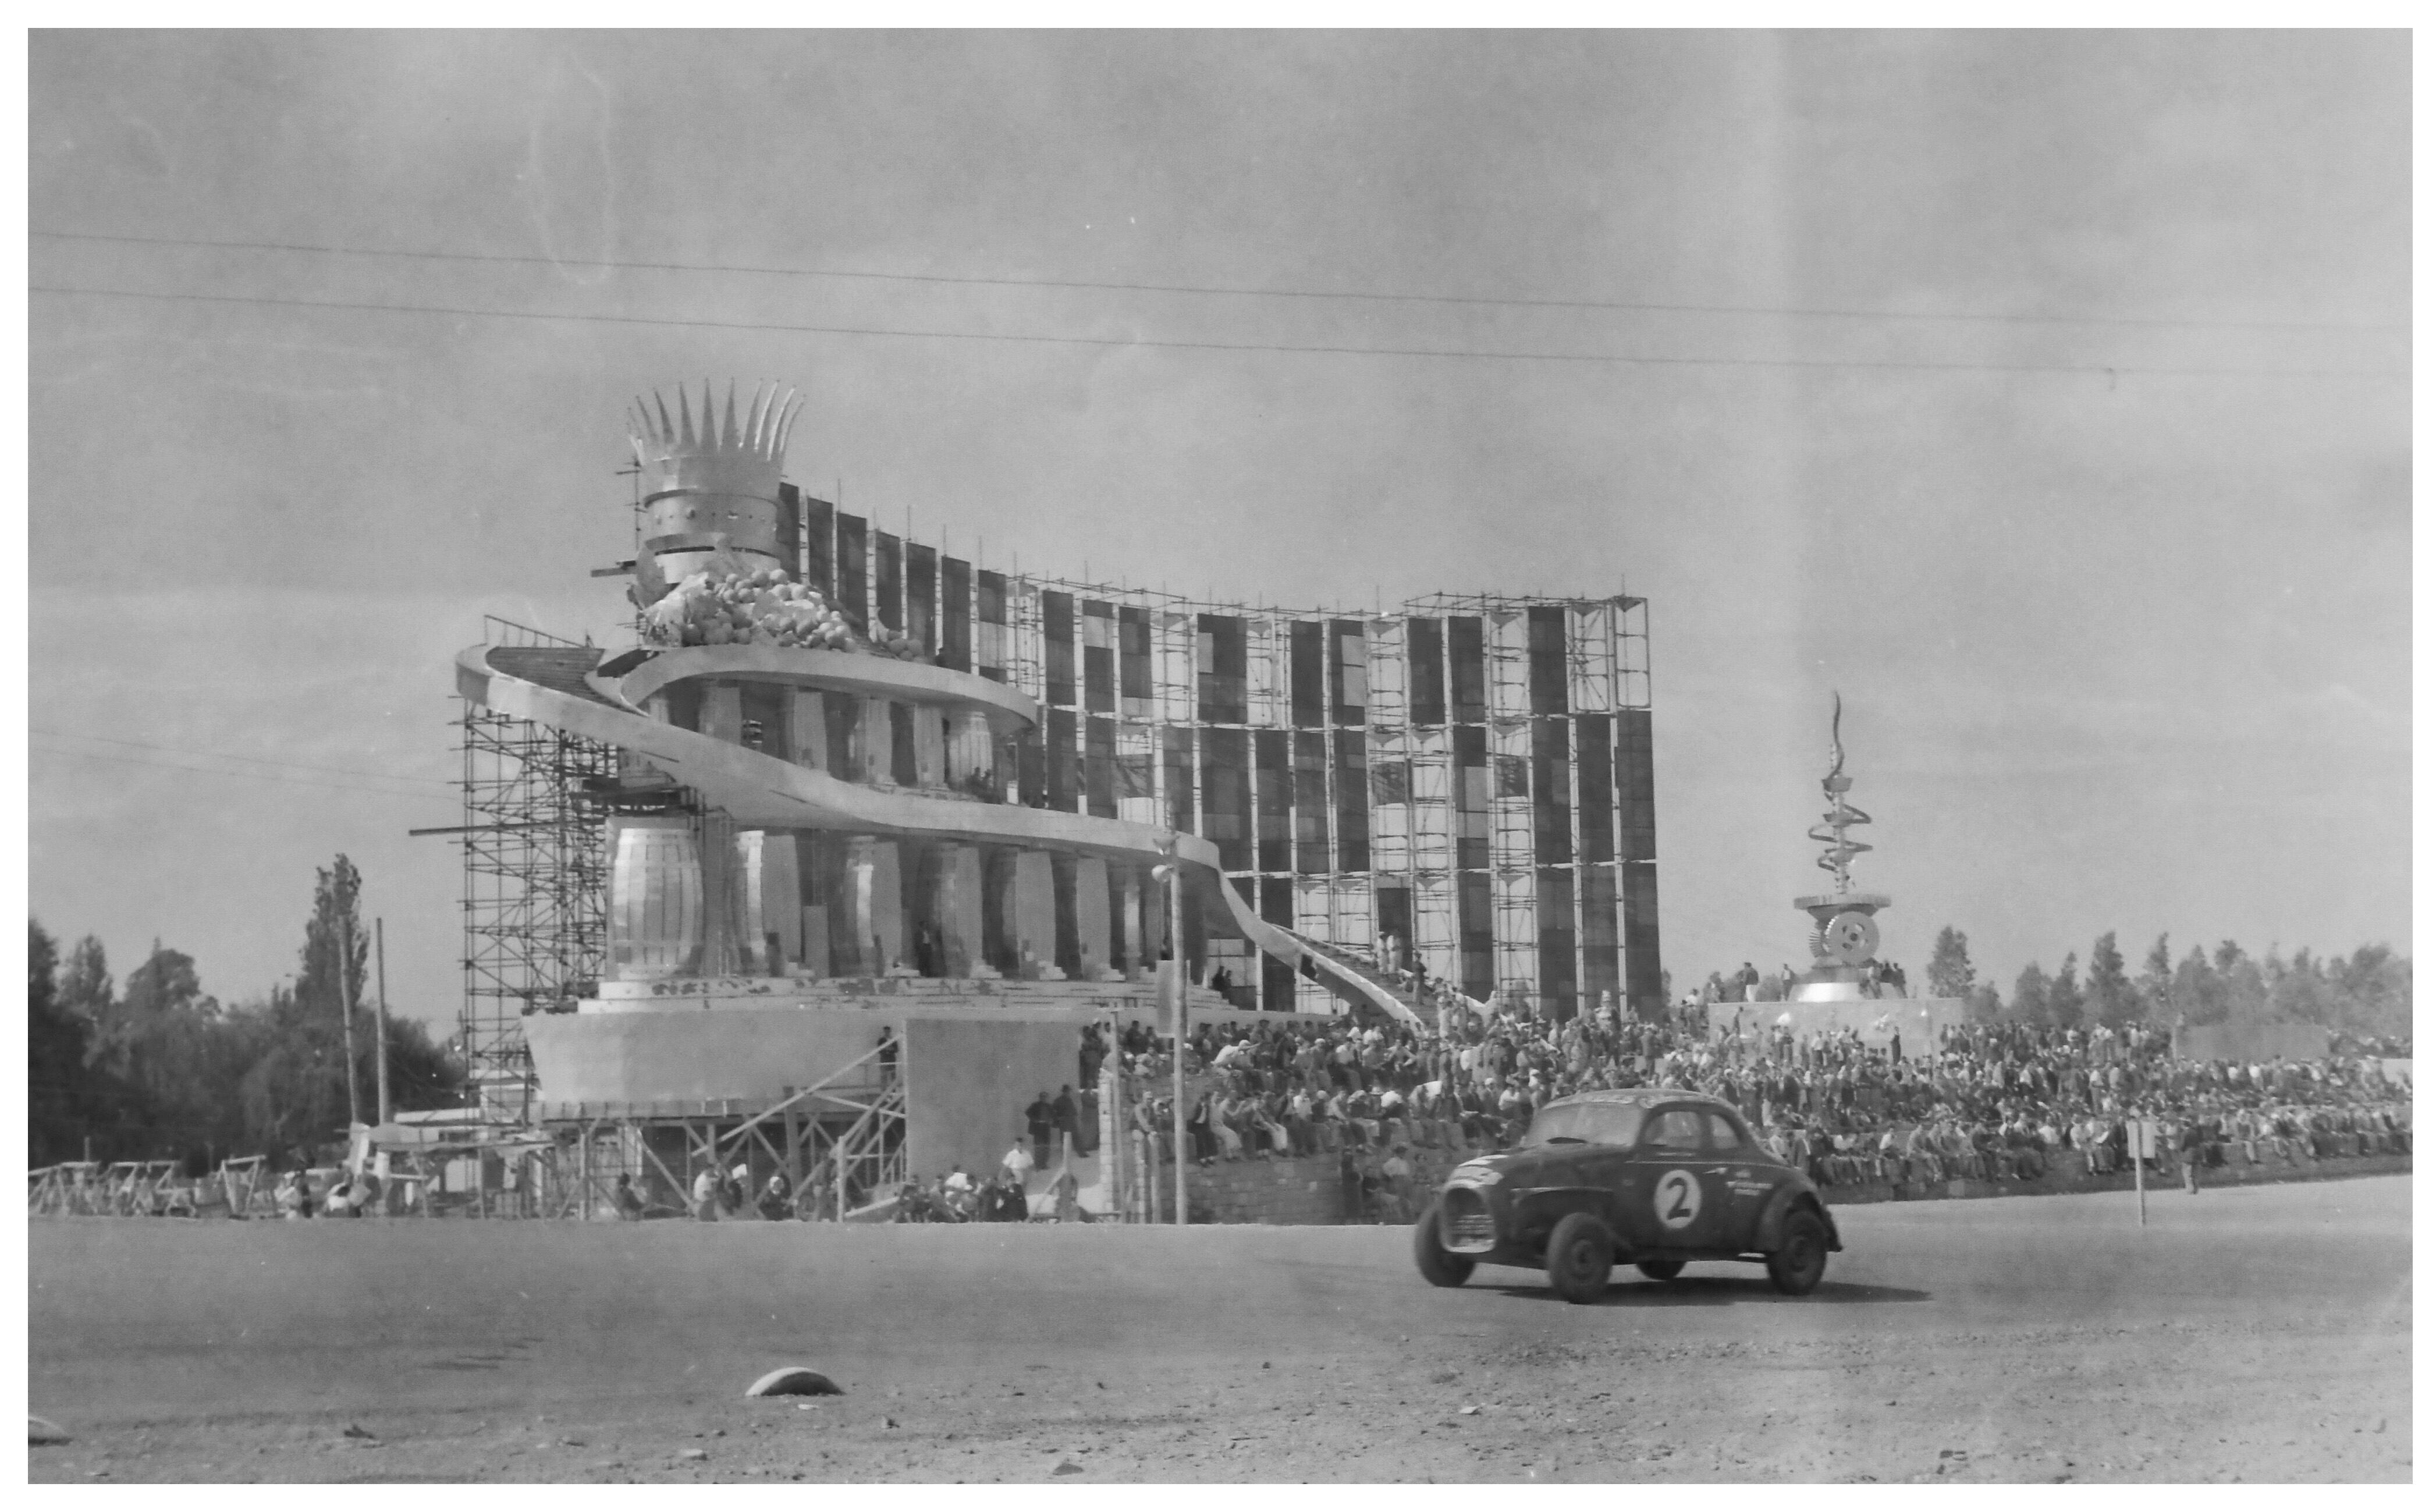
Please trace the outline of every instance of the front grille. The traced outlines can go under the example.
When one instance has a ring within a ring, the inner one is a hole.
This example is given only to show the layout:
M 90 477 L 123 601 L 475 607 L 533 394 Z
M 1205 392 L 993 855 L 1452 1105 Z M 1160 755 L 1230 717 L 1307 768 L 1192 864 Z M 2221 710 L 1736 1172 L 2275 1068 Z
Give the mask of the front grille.
M 1496 1237 L 1494 1221 L 1481 1193 L 1474 1189 L 1461 1186 L 1449 1188 L 1441 1201 L 1441 1244 L 1451 1252 L 1482 1252 L 1493 1247 Z

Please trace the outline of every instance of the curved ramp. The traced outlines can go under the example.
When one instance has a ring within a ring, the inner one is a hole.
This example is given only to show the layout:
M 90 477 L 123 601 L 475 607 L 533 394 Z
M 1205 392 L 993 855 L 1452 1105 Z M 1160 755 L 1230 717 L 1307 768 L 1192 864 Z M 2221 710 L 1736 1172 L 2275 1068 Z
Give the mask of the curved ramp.
M 1144 865 L 1163 863 L 1172 840 L 1175 858 L 1189 868 L 1206 926 L 1248 940 L 1264 953 L 1316 980 L 1341 999 L 1416 1024 L 1424 1021 L 1411 1002 L 1344 960 L 1293 931 L 1262 919 L 1222 875 L 1217 845 L 1199 836 L 1099 816 L 866 787 L 742 746 L 652 719 L 637 706 L 625 677 L 604 672 L 599 648 L 515 648 L 480 645 L 460 653 L 456 677 L 461 695 L 496 711 L 622 748 L 639 756 L 729 813 L 742 828 L 843 828 L 863 834 L 942 837 L 985 843 L 1049 846 Z M 609 665 L 617 672 L 643 676 L 655 687 L 667 680 L 667 670 L 621 656 Z

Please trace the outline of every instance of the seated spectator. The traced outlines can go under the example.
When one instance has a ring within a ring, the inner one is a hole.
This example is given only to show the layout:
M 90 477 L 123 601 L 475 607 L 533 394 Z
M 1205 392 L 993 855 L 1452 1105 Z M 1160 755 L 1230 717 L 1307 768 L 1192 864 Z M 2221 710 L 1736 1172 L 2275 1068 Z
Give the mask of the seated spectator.
M 785 1176 L 774 1172 L 764 1185 L 756 1203 L 756 1209 L 761 1219 L 768 1221 L 791 1220 L 794 1215 L 794 1207 Z

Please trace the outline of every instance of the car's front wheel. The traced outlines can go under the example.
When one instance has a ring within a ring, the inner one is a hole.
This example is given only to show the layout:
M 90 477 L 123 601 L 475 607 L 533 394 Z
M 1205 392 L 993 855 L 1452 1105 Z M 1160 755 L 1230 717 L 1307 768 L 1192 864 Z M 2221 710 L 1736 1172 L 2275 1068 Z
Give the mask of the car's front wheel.
M 1576 1212 L 1560 1219 L 1550 1235 L 1546 1252 L 1546 1267 L 1552 1288 L 1569 1303 L 1586 1304 L 1600 1300 L 1608 1288 L 1614 1259 L 1614 1239 L 1604 1224 L 1592 1214 Z
M 1686 1264 L 1681 1260 L 1644 1260 L 1637 1263 L 1637 1268 L 1648 1278 L 1660 1281 L 1671 1281 L 1680 1275 Z
M 1474 1261 L 1468 1258 L 1451 1254 L 1444 1247 L 1440 1238 L 1438 1210 L 1435 1202 L 1423 1214 L 1414 1229 L 1413 1245 L 1417 1267 L 1427 1281 L 1436 1287 L 1460 1287 L 1467 1281 L 1474 1267 Z
M 1780 1292 L 1791 1295 L 1808 1295 L 1821 1283 L 1826 1266 L 1828 1250 L 1825 1225 L 1815 1213 L 1799 1209 L 1786 1217 L 1778 1248 L 1768 1255 L 1766 1265 L 1771 1281 Z

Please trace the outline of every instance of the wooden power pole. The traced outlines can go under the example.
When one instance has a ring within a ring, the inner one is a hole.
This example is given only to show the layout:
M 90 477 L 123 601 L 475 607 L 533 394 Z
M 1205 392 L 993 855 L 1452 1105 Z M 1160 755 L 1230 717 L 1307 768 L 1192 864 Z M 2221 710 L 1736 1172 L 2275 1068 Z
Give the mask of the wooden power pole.
M 385 961 L 385 942 L 382 919 L 375 918 L 375 944 L 377 984 L 375 1009 L 375 1061 L 377 1122 L 387 1125 L 392 1120 L 392 1096 L 388 1067 Z
M 361 1123 L 355 1037 L 353 1020 L 355 987 L 350 968 L 351 940 L 353 918 L 351 914 L 342 920 L 338 945 L 342 1023 L 342 1045 L 345 1066 L 350 1128 Z

